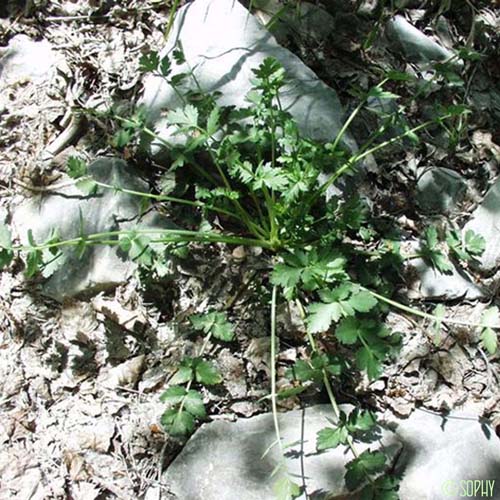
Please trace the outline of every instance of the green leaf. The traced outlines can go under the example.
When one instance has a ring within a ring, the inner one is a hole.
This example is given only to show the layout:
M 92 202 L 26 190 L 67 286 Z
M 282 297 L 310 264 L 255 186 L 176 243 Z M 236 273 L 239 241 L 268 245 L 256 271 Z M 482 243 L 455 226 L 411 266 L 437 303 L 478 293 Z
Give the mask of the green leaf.
M 204 418 L 206 415 L 206 411 L 201 394 L 197 391 L 193 390 L 189 390 L 186 395 L 184 402 L 184 408 L 195 417 L 200 418 Z
M 339 341 L 346 345 L 350 345 L 355 344 L 358 339 L 359 323 L 357 319 L 352 317 L 348 317 L 341 322 L 337 328 L 335 334 Z
M 55 254 L 49 249 L 44 249 L 42 252 L 42 257 L 43 264 L 41 267 L 41 273 L 44 278 L 48 278 L 54 274 L 58 270 L 63 266 L 67 259 L 66 255 L 59 251 Z
M 470 229 L 465 232 L 465 242 L 467 250 L 471 255 L 480 255 L 484 252 L 486 245 L 485 238 L 481 235 L 474 232 L 474 231 Z
M 377 304 L 377 300 L 370 292 L 366 291 L 362 291 L 352 296 L 351 296 L 348 302 L 356 311 L 364 313 L 369 311 L 374 308 Z
M 347 427 L 350 433 L 359 432 L 364 433 L 370 431 L 375 427 L 377 423 L 375 415 L 370 411 L 359 411 L 357 408 L 350 413 L 348 421 Z
M 453 271 L 453 265 L 448 260 L 444 253 L 439 249 L 438 244 L 439 243 L 437 229 L 433 226 L 429 226 L 424 233 L 424 241 L 420 252 L 421 256 L 431 264 L 437 270 L 442 273 L 449 273 Z
M 366 346 L 362 346 L 358 351 L 356 357 L 357 365 L 360 370 L 365 370 L 368 376 L 371 380 L 375 379 L 379 377 L 381 372 L 381 367 L 379 359 L 375 355 L 373 350 Z
M 345 478 L 346 484 L 349 490 L 355 490 L 367 480 L 367 475 L 372 475 L 379 472 L 382 472 L 385 466 L 386 459 L 383 453 L 379 451 L 371 452 L 373 451 L 366 450 L 357 458 L 346 464 L 347 473 L 346 473 Z
M 273 490 L 275 494 L 277 500 L 292 500 L 300 495 L 301 491 L 300 487 L 289 478 L 288 474 L 284 473 L 277 479 L 273 486 Z
M 341 426 L 336 428 L 327 427 L 318 431 L 316 441 L 316 449 L 319 451 L 335 448 L 341 444 L 345 444 L 347 441 L 348 433 L 345 427 Z
M 498 345 L 498 341 L 496 332 L 490 328 L 484 328 L 481 334 L 481 339 L 484 346 L 492 356 L 496 352 Z
M 485 310 L 482 315 L 481 320 L 481 325 L 483 329 L 481 333 L 481 339 L 484 346 L 490 354 L 494 354 L 496 351 L 498 346 L 498 342 L 497 335 L 493 328 L 498 328 L 500 321 L 499 310 L 497 306 L 493 306 Z
M 184 387 L 174 386 L 169 388 L 160 395 L 160 401 L 171 404 L 172 405 L 176 405 L 180 403 L 186 394 L 186 390 Z
M 173 436 L 183 437 L 191 434 L 194 429 L 195 424 L 194 417 L 187 411 L 180 411 L 174 408 L 172 408 L 163 413 L 161 420 L 162 424 L 169 433 Z
M 4 223 L 0 223 L 0 269 L 4 268 L 10 264 L 13 258 L 12 245 L 12 238 L 10 230 Z
M 211 332 L 214 337 L 220 340 L 227 342 L 233 340 L 235 334 L 232 325 L 228 320 L 225 312 L 211 312 L 211 313 L 200 315 L 194 315 L 190 316 L 190 320 L 196 330 L 201 330 L 207 334 Z
M 181 365 L 178 369 L 174 375 L 170 380 L 170 384 L 175 385 L 182 384 L 191 381 L 193 378 L 193 370 L 191 366 L 187 365 Z
M 274 285 L 280 286 L 284 288 L 294 288 L 300 281 L 301 274 L 302 270 L 285 264 L 276 264 L 271 275 L 271 283 Z
M 303 382 L 311 380 L 317 381 L 319 382 L 322 378 L 322 372 L 316 369 L 308 362 L 304 360 L 297 360 L 291 368 L 287 371 L 287 375 L 290 379 L 294 379 Z
M 133 137 L 133 131 L 127 128 L 128 129 L 121 129 L 116 132 L 113 138 L 112 143 L 113 146 L 118 149 L 122 149 L 126 147 L 131 141 Z
M 171 64 L 170 60 L 168 56 L 164 56 L 161 60 L 159 64 L 159 70 L 162 76 L 166 77 L 170 74 L 171 70 Z
M 74 179 L 77 179 L 86 175 L 87 175 L 87 165 L 85 161 L 81 158 L 74 156 L 70 156 L 67 163 L 67 168 L 66 170 L 69 176 Z
M 481 320 L 481 326 L 484 327 L 495 328 L 500 326 L 500 319 L 499 310 L 497 306 L 492 306 L 485 310 L 482 315 Z
M 324 304 L 326 303 L 314 303 L 309 306 L 308 310 L 309 314 L 306 320 L 308 331 L 311 333 L 320 333 L 328 330 L 333 321 L 335 323 L 341 318 L 342 310 L 340 304 L 336 303 Z
M 456 255 L 457 258 L 463 261 L 470 261 L 476 256 L 480 255 L 484 252 L 486 243 L 484 237 L 469 229 L 461 236 L 459 232 L 455 230 L 447 231 L 446 240 L 451 252 Z
M 201 360 L 197 360 L 195 364 L 195 368 L 196 380 L 200 383 L 207 385 L 214 385 L 219 383 L 222 381 L 222 377 L 216 367 L 212 363 L 205 361 Z
M 139 61 L 139 67 L 140 71 L 145 73 L 150 72 L 156 71 L 158 67 L 160 61 L 158 53 L 155 50 L 150 52 L 142 55 Z
M 174 125 L 178 125 L 183 127 L 190 128 L 197 127 L 198 123 L 198 111 L 193 105 L 189 104 L 182 109 L 179 109 L 171 111 L 167 114 L 167 120 L 170 124 Z
M 211 110 L 211 111 L 208 117 L 207 122 L 207 132 L 208 136 L 211 136 L 216 133 L 219 127 L 220 112 L 220 108 L 216 106 Z
M 84 195 L 89 196 L 94 195 L 97 190 L 97 185 L 94 180 L 90 177 L 83 177 L 79 179 L 78 179 L 75 185 Z

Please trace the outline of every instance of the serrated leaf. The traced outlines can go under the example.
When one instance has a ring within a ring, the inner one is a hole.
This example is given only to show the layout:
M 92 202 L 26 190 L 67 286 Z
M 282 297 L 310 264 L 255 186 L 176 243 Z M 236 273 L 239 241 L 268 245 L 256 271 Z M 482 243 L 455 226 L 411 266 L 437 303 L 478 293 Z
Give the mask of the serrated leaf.
M 139 68 L 141 72 L 152 72 L 156 70 L 158 66 L 159 62 L 159 56 L 157 52 L 153 51 L 142 55 L 139 61 Z
M 349 490 L 354 490 L 367 481 L 367 475 L 372 475 L 375 473 L 382 472 L 385 466 L 386 459 L 384 454 L 379 451 L 371 452 L 373 451 L 366 450 L 357 458 L 346 464 L 347 473 L 346 473 L 345 478 L 346 484 Z
M 94 180 L 90 177 L 83 177 L 79 179 L 78 179 L 75 185 L 84 195 L 89 196 L 94 195 L 97 190 L 97 185 Z
M 465 232 L 465 241 L 468 252 L 472 255 L 480 255 L 484 252 L 486 245 L 486 241 L 484 237 L 470 229 Z
M 332 323 L 336 323 L 340 319 L 342 312 L 341 306 L 337 303 L 332 303 L 328 304 L 322 303 L 313 303 L 308 308 L 308 315 L 306 320 L 308 331 L 311 333 L 318 333 L 327 331 Z
M 186 394 L 186 388 L 178 386 L 168 387 L 168 389 L 162 393 L 160 397 L 160 401 L 174 405 L 179 404 L 182 400 Z
M 358 293 L 351 296 L 348 302 L 351 307 L 357 311 L 362 313 L 367 312 L 374 308 L 377 304 L 377 300 L 370 292 L 366 291 L 362 291 Z
M 195 364 L 195 370 L 196 380 L 200 383 L 207 385 L 214 385 L 219 383 L 222 381 L 222 377 L 216 367 L 212 363 L 202 360 L 198 360 Z
M 287 474 L 282 474 L 275 482 L 273 486 L 273 490 L 275 494 L 277 500 L 292 500 L 297 497 L 301 495 L 301 490 L 299 486 L 290 479 Z
M 216 106 L 211 110 L 211 111 L 208 117 L 207 122 L 207 133 L 210 137 L 211 136 L 216 133 L 219 127 L 220 112 L 220 108 Z
M 214 337 L 220 340 L 228 342 L 233 340 L 235 334 L 234 331 L 233 326 L 227 319 L 226 312 L 211 312 L 211 313 L 200 315 L 191 315 L 190 320 L 196 330 L 201 330 L 207 334 L 211 332 Z
M 349 415 L 348 422 L 348 430 L 351 432 L 367 432 L 374 428 L 377 422 L 374 414 L 370 411 L 359 411 L 356 409 Z
M 184 402 L 184 408 L 195 417 L 202 418 L 206 416 L 206 411 L 201 394 L 197 391 L 193 390 L 189 390 L 186 395 Z
M 191 434 L 194 429 L 195 423 L 194 418 L 188 411 L 179 411 L 178 409 L 172 408 L 163 413 L 160 421 L 170 435 L 174 436 L 183 437 Z
M 284 264 L 277 264 L 274 269 L 271 275 L 271 283 L 274 285 L 281 286 L 284 288 L 294 288 L 300 281 L 301 273 L 301 269 Z
M 348 317 L 341 322 L 337 328 L 335 334 L 339 341 L 347 345 L 351 345 L 356 343 L 358 339 L 359 326 L 359 322 L 353 317 Z
M 66 170 L 69 176 L 74 179 L 77 179 L 86 175 L 87 175 L 87 165 L 85 161 L 81 158 L 74 156 L 70 156 L 67 163 L 67 168 Z
M 45 249 L 42 253 L 42 257 L 43 265 L 41 268 L 41 273 L 44 278 L 48 278 L 54 274 L 58 270 L 63 266 L 67 258 L 65 254 L 60 251 L 54 255 L 49 249 Z
M 328 427 L 318 431 L 316 439 L 316 449 L 319 451 L 335 448 L 341 444 L 345 444 L 347 440 L 348 433 L 345 427 L 340 427 L 334 428 Z
M 171 64 L 170 60 L 168 56 L 164 56 L 161 60 L 159 64 L 159 70 L 162 76 L 166 77 L 170 74 L 171 70 Z
M 197 127 L 198 123 L 198 111 L 193 105 L 189 104 L 182 109 L 179 109 L 171 111 L 167 114 L 167 121 L 171 124 L 189 128 L 193 127 Z
M 481 317 L 481 326 L 484 327 L 494 328 L 500 326 L 500 319 L 499 310 L 497 306 L 492 306 L 484 311 Z
M 133 132 L 129 129 L 120 129 L 114 134 L 112 141 L 113 146 L 118 149 L 122 149 L 126 147 L 131 141 L 133 137 Z
M 174 375 L 170 380 L 170 384 L 175 385 L 182 384 L 191 381 L 193 378 L 193 369 L 189 366 L 184 366 L 180 365 L 178 369 Z
M 360 370 L 365 370 L 368 376 L 371 380 L 375 379 L 379 377 L 381 372 L 381 367 L 379 359 L 376 356 L 373 350 L 368 347 L 364 346 L 357 351 L 356 357 L 357 365 Z

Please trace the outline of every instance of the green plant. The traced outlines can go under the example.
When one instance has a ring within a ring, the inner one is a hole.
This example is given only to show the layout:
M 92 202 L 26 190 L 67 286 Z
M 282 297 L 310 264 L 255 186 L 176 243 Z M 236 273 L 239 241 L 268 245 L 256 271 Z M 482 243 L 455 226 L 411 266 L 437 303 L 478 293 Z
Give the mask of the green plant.
M 83 223 L 80 236 L 64 241 L 54 235 L 44 242 L 36 242 L 30 233 L 28 245 L 13 245 L 8 228 L 0 226 L 0 263 L 7 267 L 18 251 L 24 254 L 28 278 L 41 271 L 48 277 L 66 255 L 62 250 L 72 248 L 81 255 L 89 245 L 116 245 L 144 268 L 160 270 L 168 256 L 192 243 L 220 243 L 260 247 L 265 250 L 263 257 L 272 268 L 271 276 L 261 273 L 261 281 L 271 287 L 271 399 L 278 445 L 283 456 L 285 448 L 280 438 L 277 399 L 288 395 L 276 390 L 276 308 L 279 300 L 295 301 L 305 321 L 310 355 L 291 366 L 287 375 L 296 382 L 295 395 L 309 382 L 324 384 L 337 420 L 318 434 L 318 450 L 325 450 L 342 444 L 348 447 L 355 458 L 347 465 L 346 482 L 349 489 L 363 488 L 363 499 L 397 499 L 397 481 L 379 475 L 387 467 L 385 455 L 378 451 L 356 452 L 356 441 L 377 424 L 372 413 L 356 410 L 347 417 L 338 408 L 334 388 L 347 373 L 363 372 L 372 380 L 380 375 L 382 366 L 397 350 L 401 337 L 383 324 L 389 306 L 432 320 L 437 325 L 460 322 L 447 319 L 442 312 L 429 314 L 392 299 L 400 266 L 406 257 L 360 197 L 326 199 L 327 190 L 345 176 L 353 175 L 364 158 L 435 123 L 440 123 L 462 111 L 452 107 L 437 118 L 405 130 L 401 135 L 376 143 L 384 125 L 355 153 L 342 141 L 349 125 L 370 96 L 398 97 L 383 90 L 391 74 L 363 97 L 334 140 L 325 144 L 303 137 L 292 117 L 283 109 L 279 95 L 287 78 L 278 61 L 268 58 L 254 71 L 253 90 L 248 94 L 249 108 L 241 109 L 219 108 L 216 97 L 201 92 L 184 92 L 181 85 L 194 74 L 172 75 L 169 60 L 154 53 L 142 58 L 142 70 L 163 75 L 182 97 L 183 108 L 169 111 L 166 118 L 181 139 L 175 146 L 148 127 L 141 109 L 128 119 L 113 112 L 106 116 L 120 125 L 113 138 L 118 149 L 145 135 L 167 146 L 172 162 L 158 193 L 142 193 L 103 183 L 89 177 L 85 163 L 71 158 L 67 172 L 86 194 L 109 188 L 142 197 L 144 201 L 192 208 L 195 228 L 188 229 L 112 231 L 85 235 Z M 196 356 L 183 358 L 161 399 L 168 405 L 161 422 L 172 435 L 183 436 L 193 431 L 196 421 L 206 417 L 201 387 L 220 383 L 221 375 L 205 356 L 209 340 L 231 341 L 235 334 L 223 311 L 190 317 L 193 329 L 205 333 L 203 346 Z M 441 272 L 451 269 L 439 246 L 436 228 L 428 227 L 419 255 L 431 262 Z M 450 231 L 448 241 L 452 253 L 460 259 L 478 255 L 484 244 L 474 235 L 465 236 L 464 245 L 457 243 L 457 234 Z M 480 324 L 462 323 L 481 328 L 482 341 L 491 353 L 496 349 L 497 309 L 490 309 Z M 276 469 L 278 495 L 284 499 L 295 497 L 302 490 L 289 476 L 283 461 Z M 327 353 L 317 339 L 327 337 L 336 345 L 337 355 Z M 219 230 L 213 222 L 217 213 Z M 184 58 L 178 50 L 175 57 Z

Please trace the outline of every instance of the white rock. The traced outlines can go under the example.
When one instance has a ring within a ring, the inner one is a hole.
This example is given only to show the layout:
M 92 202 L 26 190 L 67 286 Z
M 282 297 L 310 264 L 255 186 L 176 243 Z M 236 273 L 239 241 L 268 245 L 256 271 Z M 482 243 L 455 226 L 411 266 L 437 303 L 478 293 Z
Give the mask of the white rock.
M 477 259 L 479 263 L 478 267 L 481 271 L 490 272 L 496 269 L 500 264 L 500 179 L 498 179 L 489 190 L 479 207 L 473 212 L 471 220 L 465 226 L 464 231 L 471 229 L 485 238 L 486 242 L 486 247 L 484 253 Z
M 35 42 L 25 35 L 21 34 L 12 38 L 6 48 L 0 49 L 0 88 L 5 86 L 28 81 L 39 83 L 50 79 L 54 72 L 57 65 L 61 58 L 52 48 L 49 42 L 45 40 L 41 41 Z
M 201 89 L 206 92 L 220 91 L 219 105 L 227 106 L 249 107 L 245 97 L 251 88 L 252 70 L 260 65 L 266 57 L 274 57 L 285 67 L 289 80 L 280 97 L 283 107 L 294 116 L 303 135 L 318 140 L 333 140 L 342 125 L 343 111 L 335 91 L 324 83 L 292 53 L 278 44 L 275 39 L 238 1 L 216 0 L 196 0 L 178 11 L 169 40 L 161 53 L 162 57 L 171 53 L 177 44 L 181 43 L 187 62 L 180 66 L 174 66 L 173 74 L 192 70 Z M 175 109 L 182 104 L 172 87 L 162 77 L 151 75 L 145 80 L 143 103 L 146 107 L 150 123 L 163 138 L 172 140 L 172 135 L 167 129 L 165 120 L 161 115 L 163 109 Z M 346 142 L 352 149 L 356 148 L 355 142 L 347 135 Z M 153 143 L 152 154 L 159 154 L 161 146 Z M 199 90 L 191 78 L 190 85 L 193 89 Z

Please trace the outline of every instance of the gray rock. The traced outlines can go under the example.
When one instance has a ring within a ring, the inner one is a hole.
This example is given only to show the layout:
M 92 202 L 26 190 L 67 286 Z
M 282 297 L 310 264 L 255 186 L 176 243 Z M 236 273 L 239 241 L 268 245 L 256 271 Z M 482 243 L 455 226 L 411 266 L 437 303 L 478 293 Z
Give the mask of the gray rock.
M 271 413 L 233 422 L 217 421 L 203 425 L 188 442 L 180 454 L 168 468 L 163 478 L 177 498 L 184 500 L 260 500 L 275 500 L 276 496 L 272 489 L 275 478 L 269 477 L 279 461 L 279 452 L 276 445 L 263 457 L 264 452 L 276 441 Z M 301 484 L 304 477 L 310 497 L 319 500 L 325 498 L 328 492 L 347 492 L 344 482 L 345 465 L 353 456 L 340 448 L 321 453 L 315 451 L 316 433 L 329 424 L 327 418 L 333 418 L 330 405 L 316 405 L 303 412 L 299 410 L 280 414 L 279 419 L 284 444 L 300 442 L 302 427 L 304 428 L 304 442 L 303 446 L 304 474 L 301 473 L 301 454 L 300 443 L 288 448 L 286 462 L 288 470 L 296 482 Z M 381 441 L 390 457 L 394 457 L 401 447 L 391 432 L 384 431 Z M 379 440 L 371 443 L 371 450 L 380 447 Z M 362 451 L 368 447 L 360 444 L 357 448 Z
M 416 200 L 421 210 L 425 213 L 436 213 L 447 214 L 453 211 L 459 202 L 463 200 L 467 189 L 466 183 L 464 179 L 461 175 L 450 169 L 437 167 L 426 170 L 418 179 L 416 189 Z
M 488 479 L 500 484 L 500 441 L 490 426 L 478 422 L 477 418 L 456 413 L 443 417 L 416 409 L 407 419 L 389 418 L 386 425 L 394 431 L 382 430 L 382 439 L 391 458 L 396 459 L 395 468 L 403 475 L 399 493 L 402 500 L 439 500 L 460 498 L 453 488 L 461 487 L 460 480 Z M 163 479 L 179 500 L 275 500 L 272 485 L 274 480 L 270 474 L 277 462 L 278 453 L 275 447 L 262 459 L 263 452 L 275 441 L 272 414 L 265 414 L 247 419 L 242 419 L 233 423 L 218 421 L 203 425 L 194 435 L 164 474 Z M 316 432 L 328 424 L 327 417 L 332 417 L 329 405 L 318 405 L 302 410 L 280 414 L 280 422 L 285 443 L 293 443 L 301 440 L 301 432 L 304 425 L 304 474 L 300 473 L 300 444 L 290 446 L 286 462 L 290 473 L 295 474 L 297 482 L 301 483 L 304 475 L 309 498 L 317 500 L 326 498 L 328 491 L 340 498 L 348 498 L 344 482 L 345 464 L 351 456 L 339 448 L 319 454 L 315 451 Z M 497 490 L 490 498 L 499 498 Z M 363 446 L 356 446 L 363 451 Z
M 295 118 L 303 135 L 319 140 L 333 140 L 342 125 L 343 111 L 335 91 L 322 82 L 300 59 L 278 44 L 275 39 L 238 1 L 216 0 L 196 0 L 179 10 L 167 44 L 161 52 L 162 57 L 171 53 L 177 44 L 181 43 L 187 62 L 173 67 L 173 73 L 189 72 L 191 68 L 201 89 L 206 92 L 220 91 L 219 105 L 227 106 L 249 107 L 245 97 L 251 87 L 252 69 L 258 67 L 266 57 L 275 57 L 286 69 L 289 81 L 280 97 L 284 109 L 288 110 Z M 147 109 L 149 122 L 164 139 L 173 141 L 173 137 L 162 114 L 163 109 L 175 109 L 183 104 L 170 85 L 162 77 L 151 75 L 145 81 L 142 103 Z M 347 135 L 344 140 L 352 150 L 356 148 L 354 140 Z M 161 151 L 160 145 L 153 142 L 151 152 L 156 155 Z M 186 86 L 198 90 L 195 82 L 190 78 Z
M 0 49 L 0 89 L 5 85 L 9 85 L 20 82 L 31 81 L 36 83 L 40 83 L 49 79 L 55 70 L 56 65 L 61 59 L 46 40 L 37 42 L 32 41 L 25 35 L 20 34 L 12 38 L 6 48 Z
M 387 22 L 386 29 L 387 36 L 392 43 L 394 48 L 405 55 L 410 62 L 415 62 L 426 63 L 436 61 L 441 62 L 453 57 L 453 53 L 424 34 L 412 25 L 402 16 L 397 15 Z
M 442 416 L 421 410 L 417 410 L 407 419 L 394 420 L 397 425 L 395 433 L 403 443 L 403 451 L 398 461 L 398 469 L 404 474 L 400 487 L 400 499 L 405 500 L 457 500 L 466 496 L 473 498 L 482 498 L 481 493 L 462 495 L 460 494 L 472 485 L 464 481 L 479 480 L 495 481 L 494 495 L 482 495 L 495 499 L 500 499 L 500 440 L 490 426 L 479 421 L 476 416 L 455 412 L 447 416 Z M 483 481 L 483 487 L 487 485 Z
M 483 298 L 487 295 L 485 291 L 473 282 L 465 272 L 456 268 L 449 274 L 442 274 L 433 268 L 421 259 L 416 259 L 411 261 L 410 265 L 416 271 L 419 281 L 418 293 L 419 297 L 428 299 L 453 300 L 461 298 L 471 300 Z
M 478 259 L 478 268 L 484 272 L 490 272 L 496 269 L 500 264 L 500 179 L 497 179 L 486 195 L 479 207 L 473 212 L 471 220 L 465 226 L 464 231 L 471 229 L 475 232 L 482 235 L 486 241 L 486 247 L 484 253 Z
M 140 197 L 100 188 L 95 195 L 86 196 L 75 186 L 69 182 L 56 192 L 36 196 L 16 208 L 13 217 L 13 225 L 23 243 L 27 243 L 27 232 L 31 228 L 36 242 L 40 242 L 48 238 L 53 229 L 57 229 L 60 238 L 67 239 L 79 236 L 82 231 L 87 234 L 131 228 L 137 224 L 141 201 Z M 72 249 L 65 250 L 66 260 L 63 266 L 54 273 L 44 285 L 44 293 L 58 300 L 84 293 L 97 291 L 113 287 L 124 282 L 135 269 L 135 265 L 114 246 L 97 246 L 88 248 L 80 260 Z M 138 178 L 138 173 L 121 160 L 110 158 L 101 158 L 90 164 L 89 170 L 96 180 L 109 184 L 139 191 L 148 191 L 148 185 Z M 159 221 L 151 220 L 151 224 L 155 225 Z

